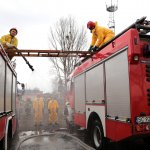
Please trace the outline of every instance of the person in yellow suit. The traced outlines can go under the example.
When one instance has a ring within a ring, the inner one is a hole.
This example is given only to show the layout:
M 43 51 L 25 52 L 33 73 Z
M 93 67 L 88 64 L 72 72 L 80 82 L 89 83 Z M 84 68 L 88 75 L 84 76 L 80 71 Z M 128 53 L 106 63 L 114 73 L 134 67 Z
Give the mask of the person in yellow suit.
M 35 125 L 41 125 L 43 117 L 44 106 L 44 102 L 43 97 L 38 95 L 34 100 L 33 103 L 34 117 Z
M 52 124 L 53 123 L 54 124 L 58 124 L 58 110 L 59 106 L 57 100 L 49 100 L 48 104 L 49 116 L 49 123 Z
M 6 50 L 9 49 L 13 50 L 14 46 L 15 47 L 17 48 L 18 44 L 18 38 L 17 40 L 16 36 L 18 32 L 19 31 L 15 28 L 11 28 L 9 32 L 10 34 L 5 35 L 1 37 L 0 41 L 2 44 L 5 50 L 6 48 Z M 13 51 L 11 55 L 9 55 L 10 60 L 11 59 L 13 58 Z
M 87 28 L 91 31 L 92 35 L 92 39 L 91 44 L 89 50 L 90 51 L 98 51 L 101 46 L 110 40 L 115 36 L 115 33 L 111 30 L 109 29 L 98 25 L 98 23 L 96 22 L 89 21 L 87 24 Z

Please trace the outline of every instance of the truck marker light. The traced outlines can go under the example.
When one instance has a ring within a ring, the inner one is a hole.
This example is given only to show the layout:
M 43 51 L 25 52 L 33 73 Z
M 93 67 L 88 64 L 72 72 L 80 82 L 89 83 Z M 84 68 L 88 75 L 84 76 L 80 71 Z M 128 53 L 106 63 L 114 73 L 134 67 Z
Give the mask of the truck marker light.
M 132 55 L 131 56 L 131 64 L 137 64 L 139 61 L 139 55 L 138 54 L 134 54 Z
M 139 60 L 139 56 L 137 55 L 136 55 L 133 57 L 134 61 L 138 61 Z
M 146 130 L 149 131 L 150 129 L 150 124 L 146 125 Z

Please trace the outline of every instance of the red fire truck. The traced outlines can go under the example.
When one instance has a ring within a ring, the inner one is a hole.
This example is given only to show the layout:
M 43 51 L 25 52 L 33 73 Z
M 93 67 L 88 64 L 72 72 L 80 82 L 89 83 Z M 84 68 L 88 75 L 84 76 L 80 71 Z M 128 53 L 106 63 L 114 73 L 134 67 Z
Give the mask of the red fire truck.
M 95 148 L 100 150 L 104 148 L 105 138 L 109 139 L 113 141 L 120 141 L 132 137 L 146 136 L 150 135 L 150 35 L 147 34 L 150 30 L 150 22 L 146 20 L 146 17 L 142 17 L 110 41 L 101 47 L 99 51 L 92 55 L 91 57 L 85 58 L 79 63 L 76 66 L 74 70 L 69 77 L 68 86 L 68 90 L 67 94 L 69 101 L 74 102 L 71 105 L 75 111 L 74 116 L 74 124 L 86 128 L 90 136 L 92 143 Z
M 4 50 L 1 44 L 0 45 L 0 149 L 7 150 L 9 143 L 9 142 L 13 136 L 16 130 L 16 91 L 16 74 L 7 55 Z

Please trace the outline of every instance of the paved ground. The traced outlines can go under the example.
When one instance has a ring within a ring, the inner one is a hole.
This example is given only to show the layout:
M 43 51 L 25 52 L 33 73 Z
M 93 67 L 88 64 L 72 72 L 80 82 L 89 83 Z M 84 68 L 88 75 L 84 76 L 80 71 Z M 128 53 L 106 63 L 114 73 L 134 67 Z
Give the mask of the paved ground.
M 28 134 L 31 135 L 36 135 L 41 134 L 45 132 L 51 133 L 55 131 L 59 131 L 70 132 L 64 128 L 66 128 L 66 126 L 65 119 L 63 115 L 63 110 L 60 106 L 59 113 L 59 124 L 55 125 L 50 125 L 48 121 L 49 114 L 46 108 L 45 110 L 44 108 L 43 121 L 41 125 L 35 126 L 34 122 L 33 113 L 32 107 L 28 107 L 26 110 L 25 103 L 22 102 L 21 106 L 20 104 L 20 108 L 18 111 L 18 125 L 17 132 L 12 142 L 11 148 L 8 150 L 15 150 L 19 141 L 24 137 L 28 136 Z M 110 143 L 107 145 L 106 150 L 147 150 L 147 147 L 150 147 L 150 142 L 146 143 L 142 140 L 137 140 L 139 141 L 131 141 L 125 142 L 120 144 Z M 77 137 L 87 144 L 90 145 L 90 143 L 85 135 L 86 134 L 84 131 L 80 130 L 76 130 L 76 132 L 70 133 L 74 136 Z
M 136 141 L 135 140 L 133 141 L 128 141 L 117 144 L 115 143 L 111 143 L 107 144 L 107 148 L 106 146 L 105 150 L 148 150 L 148 147 L 150 147 L 150 143 L 146 143 L 141 139 Z M 38 131 L 27 131 L 18 133 L 13 140 L 12 144 L 11 149 L 8 150 L 16 150 L 17 145 L 19 140 L 22 140 L 23 138 L 28 136 L 29 135 L 36 135 L 45 133 L 47 131 L 40 130 Z M 85 135 L 85 132 L 81 130 L 79 130 L 76 132 L 71 133 L 71 135 L 76 137 L 78 138 L 85 143 L 90 146 L 90 142 L 87 139 Z M 58 130 L 57 126 L 56 126 L 52 129 L 51 127 L 51 132 L 48 131 L 48 133 L 55 133 L 52 131 L 57 130 L 57 132 L 60 131 L 60 130 Z M 69 133 L 69 131 L 65 129 L 61 129 L 61 131 L 61 132 L 65 133 Z M 56 149 L 52 149 L 50 150 L 54 150 Z M 36 145 L 39 146 L 39 145 L 40 144 Z M 27 148 L 26 150 L 28 150 Z M 37 148 L 36 150 L 38 150 Z M 70 150 L 72 150 L 71 148 Z M 34 146 L 35 148 L 35 145 Z
M 43 135 L 32 136 L 32 138 L 28 138 L 19 145 L 20 150 L 49 150 L 47 149 L 56 150 L 88 150 L 94 150 L 94 149 L 89 147 L 89 146 L 82 142 L 78 139 L 74 137 L 69 134 L 60 132 L 57 132 L 53 133 L 47 134 L 49 133 L 47 133 Z

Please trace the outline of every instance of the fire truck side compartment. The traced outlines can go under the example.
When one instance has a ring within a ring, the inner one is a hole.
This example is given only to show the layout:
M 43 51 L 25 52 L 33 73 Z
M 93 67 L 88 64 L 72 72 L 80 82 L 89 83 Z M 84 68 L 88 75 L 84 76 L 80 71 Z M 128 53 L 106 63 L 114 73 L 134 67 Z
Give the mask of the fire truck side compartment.
M 127 118 L 131 118 L 130 105 L 130 94 L 129 89 L 130 91 L 129 84 L 128 62 L 127 55 L 127 50 L 126 50 L 122 52 L 105 62 L 106 78 L 106 90 L 107 108 L 107 115 L 112 116 L 110 117 Z
M 16 112 L 16 78 L 13 74 L 13 83 L 12 96 L 12 108 L 14 115 Z
M 104 81 L 103 68 L 103 64 L 101 64 L 91 69 L 86 72 L 86 102 L 89 103 L 102 103 L 102 100 L 104 100 Z
M 5 111 L 6 112 L 10 112 L 12 109 L 12 100 L 11 102 L 12 92 L 11 94 L 12 90 L 12 73 L 9 67 L 7 65 L 6 69 L 6 73 L 7 71 L 6 76 L 6 100 L 5 98 L 6 101 L 5 108 L 6 106 Z
M 75 111 L 78 113 L 84 113 L 85 111 L 85 74 L 82 74 L 78 76 L 75 78 Z
M 1 55 L 0 56 L 0 69 L 1 67 L 0 76 L 0 113 L 3 113 L 4 111 L 4 89 L 5 75 L 5 63 Z

